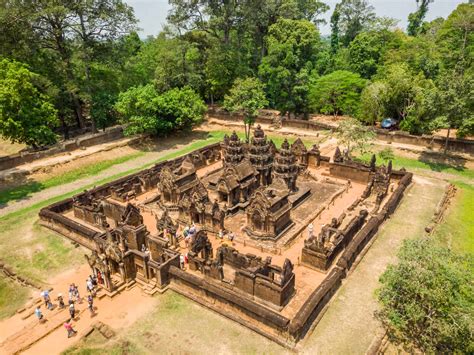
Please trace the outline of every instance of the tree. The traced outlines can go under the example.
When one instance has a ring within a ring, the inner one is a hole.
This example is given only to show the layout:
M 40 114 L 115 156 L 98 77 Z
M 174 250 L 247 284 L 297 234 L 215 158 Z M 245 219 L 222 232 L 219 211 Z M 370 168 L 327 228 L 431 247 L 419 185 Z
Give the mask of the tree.
M 386 29 L 376 31 L 376 30 L 365 31 L 357 35 L 349 45 L 348 50 L 348 58 L 349 66 L 353 72 L 359 73 L 364 78 L 369 79 L 376 74 L 378 66 L 384 57 L 387 51 L 394 48 L 398 48 L 401 44 L 400 34 L 397 32 L 393 32 Z
M 116 110 L 122 116 L 122 122 L 127 124 L 125 131 L 128 134 L 148 133 L 154 135 L 162 135 L 167 134 L 174 130 L 186 130 L 191 128 L 202 120 L 206 107 L 200 97 L 191 89 L 186 87 L 180 89 L 176 88 L 160 94 L 151 83 L 144 86 L 134 87 L 120 94 L 118 100 L 115 105 Z
M 234 84 L 229 93 L 225 98 L 224 103 L 224 107 L 231 112 L 238 112 L 243 114 L 246 138 L 246 141 L 249 142 L 250 130 L 251 126 L 254 122 L 256 117 L 258 116 L 259 110 L 269 104 L 265 96 L 263 85 L 257 78 L 247 78 L 245 79 L 237 79 Z
M 332 26 L 332 31 L 337 31 L 338 44 L 339 43 L 347 47 L 353 39 L 361 32 L 369 27 L 371 23 L 375 20 L 374 8 L 369 4 L 367 0 L 343 0 L 336 5 L 331 21 Z
M 259 72 L 266 87 L 267 95 L 271 105 L 280 111 L 283 116 L 285 113 L 307 114 L 309 109 L 307 99 L 310 75 L 315 61 L 319 44 L 319 33 L 313 24 L 305 20 L 294 20 L 280 19 L 277 23 L 271 26 L 267 37 L 268 49 L 268 55 L 264 57 L 259 68 Z
M 447 154 L 449 138 L 451 129 L 458 128 L 458 136 L 461 137 L 465 135 L 474 133 L 474 77 L 467 73 L 460 73 L 452 71 L 442 76 L 438 83 L 438 93 L 437 100 L 439 107 L 439 112 L 440 116 L 435 124 L 443 128 L 447 128 L 447 132 L 445 144 L 444 153 Z
M 420 134 L 430 131 L 430 122 L 436 115 L 435 88 L 434 83 L 430 80 L 425 79 L 422 73 L 415 75 L 412 73 L 406 64 L 394 64 L 386 67 L 376 76 L 376 81 L 366 90 L 372 90 L 364 92 L 362 103 L 362 112 L 367 115 L 367 119 L 372 120 L 378 119 L 382 115 L 400 120 L 400 128 L 414 134 Z M 371 95 L 376 95 L 377 102 L 370 102 Z M 378 87 L 373 87 L 377 83 Z
M 359 117 L 362 121 L 372 125 L 382 120 L 384 115 L 386 102 L 385 101 L 387 98 L 389 89 L 387 85 L 383 82 L 374 82 L 369 85 L 362 91 L 361 98 L 361 111 Z
M 474 287 L 472 281 L 472 272 L 474 265 L 472 257 L 462 256 L 456 254 L 448 248 L 435 245 L 433 240 L 426 238 L 405 241 L 398 255 L 398 264 L 390 265 L 380 278 L 381 286 L 377 293 L 378 299 L 381 305 L 381 309 L 378 313 L 392 340 L 404 344 L 410 352 L 437 353 L 472 353 L 474 349 L 474 344 L 472 336 L 472 306 L 474 302 Z
M 359 110 L 361 92 L 366 84 L 366 80 L 362 79 L 359 75 L 348 71 L 335 71 L 316 80 L 311 86 L 309 97 L 310 98 L 311 108 L 321 113 L 337 115 L 342 114 L 356 114 Z
M 421 4 L 419 5 L 418 10 L 414 12 L 409 14 L 408 19 L 407 33 L 411 36 L 417 36 L 420 31 L 422 27 L 423 20 L 427 14 L 428 10 L 429 3 L 434 0 L 421 0 Z M 417 4 L 420 2 L 420 0 L 416 0 Z
M 40 76 L 30 71 L 25 64 L 4 59 L 0 61 L 0 134 L 13 142 L 20 142 L 35 147 L 51 144 L 56 141 L 56 136 L 52 129 L 58 124 L 57 113 L 52 104 L 49 97 L 44 93 L 41 87 L 41 80 Z
M 341 121 L 336 130 L 334 134 L 338 141 L 338 144 L 344 146 L 348 156 L 350 156 L 352 151 L 355 149 L 359 150 L 362 154 L 366 150 L 367 144 L 375 138 L 375 133 L 371 129 L 366 127 L 361 124 L 361 122 L 354 118 L 348 118 Z
M 464 70 L 471 67 L 474 54 L 474 4 L 460 4 L 446 19 L 437 33 L 436 41 L 441 52 L 445 68 L 450 69 Z

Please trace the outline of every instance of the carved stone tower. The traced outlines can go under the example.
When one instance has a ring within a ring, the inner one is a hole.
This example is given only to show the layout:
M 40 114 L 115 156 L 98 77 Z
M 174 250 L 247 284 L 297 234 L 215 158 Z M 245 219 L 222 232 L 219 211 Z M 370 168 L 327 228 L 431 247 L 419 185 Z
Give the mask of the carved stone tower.
M 285 139 L 281 146 L 280 150 L 278 152 L 275 156 L 275 159 L 273 163 L 273 172 L 274 178 L 282 178 L 286 183 L 291 193 L 297 191 L 296 182 L 298 171 L 297 159 L 294 154 L 291 150 L 288 141 Z
M 249 147 L 249 151 L 248 155 L 251 163 L 259 173 L 258 177 L 260 185 L 267 185 L 271 184 L 271 173 L 273 160 L 273 156 L 271 150 L 271 145 L 264 133 L 259 124 L 255 130 Z
M 235 165 L 241 162 L 244 158 L 244 151 L 241 140 L 240 140 L 235 131 L 234 131 L 230 137 L 231 138 L 225 137 L 222 146 L 224 154 L 224 165 L 226 166 Z

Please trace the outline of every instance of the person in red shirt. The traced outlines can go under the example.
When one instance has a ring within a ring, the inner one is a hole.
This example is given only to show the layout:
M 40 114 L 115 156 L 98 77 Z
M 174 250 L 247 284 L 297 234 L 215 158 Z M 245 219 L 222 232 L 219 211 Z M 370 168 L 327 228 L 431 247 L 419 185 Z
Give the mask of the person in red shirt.
M 77 331 L 73 329 L 71 322 L 69 321 L 70 322 L 66 322 L 65 321 L 64 326 L 68 333 L 68 338 L 70 338 L 72 336 L 77 333 Z

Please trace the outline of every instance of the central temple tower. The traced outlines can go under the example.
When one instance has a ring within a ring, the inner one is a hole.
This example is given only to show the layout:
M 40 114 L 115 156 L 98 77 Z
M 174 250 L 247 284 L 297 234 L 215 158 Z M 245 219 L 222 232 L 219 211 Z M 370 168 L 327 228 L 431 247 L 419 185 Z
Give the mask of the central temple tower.
M 271 174 L 273 159 L 271 148 L 271 143 L 267 139 L 260 125 L 258 125 L 255 130 L 249 146 L 248 156 L 250 161 L 255 168 L 259 174 L 258 176 L 259 184 L 266 186 L 271 184 Z

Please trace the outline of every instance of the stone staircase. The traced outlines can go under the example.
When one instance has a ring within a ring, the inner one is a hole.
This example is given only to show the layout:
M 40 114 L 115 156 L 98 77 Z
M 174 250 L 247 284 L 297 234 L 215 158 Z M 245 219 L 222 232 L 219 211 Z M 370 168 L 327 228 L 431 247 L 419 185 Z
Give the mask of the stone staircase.
M 156 293 L 159 292 L 161 293 L 165 291 L 159 288 L 158 288 L 157 284 L 155 279 L 154 279 L 147 281 L 141 280 L 137 278 L 136 281 L 137 283 L 145 294 L 152 296 Z

